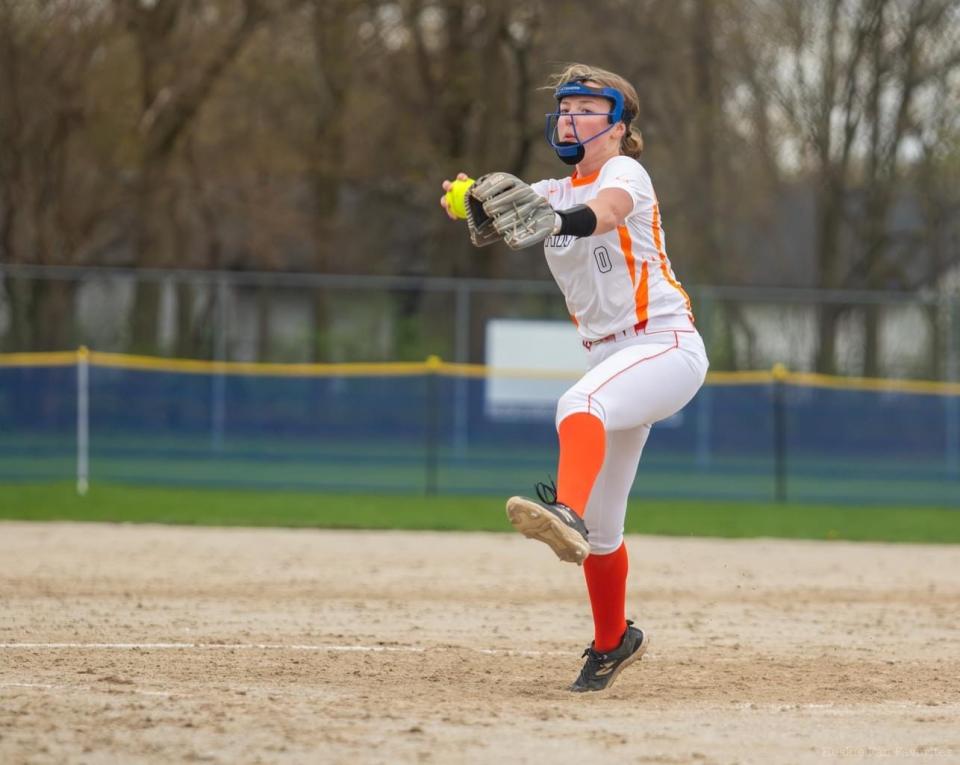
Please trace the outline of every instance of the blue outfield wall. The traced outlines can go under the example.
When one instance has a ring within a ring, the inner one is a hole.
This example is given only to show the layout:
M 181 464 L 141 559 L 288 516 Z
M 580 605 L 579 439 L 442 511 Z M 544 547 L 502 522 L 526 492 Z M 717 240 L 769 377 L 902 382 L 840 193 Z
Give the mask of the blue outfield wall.
M 507 407 L 491 398 L 491 377 L 450 365 L 391 375 L 389 364 L 373 373 L 277 373 L 231 371 L 227 374 L 124 366 L 115 360 L 89 366 L 89 479 L 96 482 L 370 492 L 523 494 L 556 470 L 556 438 L 551 408 L 542 404 Z M 960 396 L 955 391 L 933 392 L 809 384 L 789 378 L 758 380 L 756 374 L 710 381 L 680 415 L 654 426 L 633 490 L 638 497 L 809 501 L 960 506 Z M 75 479 L 77 458 L 78 377 L 76 365 L 0 364 L 0 481 L 58 481 Z

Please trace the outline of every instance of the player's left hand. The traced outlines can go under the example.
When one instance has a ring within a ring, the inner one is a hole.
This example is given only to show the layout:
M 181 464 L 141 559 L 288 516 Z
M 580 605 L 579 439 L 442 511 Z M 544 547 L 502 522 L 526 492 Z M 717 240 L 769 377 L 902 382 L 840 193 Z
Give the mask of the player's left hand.
M 553 208 L 527 184 L 509 173 L 497 172 L 483 177 L 469 190 L 468 196 L 481 204 L 484 212 L 491 218 L 495 229 L 511 249 L 522 249 L 538 243 L 553 234 L 556 218 Z

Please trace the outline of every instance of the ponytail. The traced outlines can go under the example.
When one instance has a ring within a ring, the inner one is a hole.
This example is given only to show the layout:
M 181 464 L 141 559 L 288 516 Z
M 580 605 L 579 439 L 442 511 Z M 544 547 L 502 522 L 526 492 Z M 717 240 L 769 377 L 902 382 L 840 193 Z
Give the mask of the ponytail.
M 628 125 L 620 144 L 620 151 L 622 155 L 628 156 L 638 161 L 643 151 L 643 139 L 640 130 L 630 125 Z

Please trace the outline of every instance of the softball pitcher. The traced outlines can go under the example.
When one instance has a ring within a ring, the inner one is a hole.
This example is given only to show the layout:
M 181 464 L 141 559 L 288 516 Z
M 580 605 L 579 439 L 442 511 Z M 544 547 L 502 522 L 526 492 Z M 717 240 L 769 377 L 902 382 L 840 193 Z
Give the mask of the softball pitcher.
M 641 134 L 633 124 L 640 108 L 636 91 L 622 76 L 576 63 L 553 79 L 556 110 L 547 115 L 546 138 L 561 160 L 576 167 L 571 176 L 528 184 L 507 173 L 496 172 L 481 177 L 465 191 L 464 208 L 472 242 L 481 247 L 501 239 L 516 250 L 542 242 L 548 265 L 563 294 L 587 356 L 588 372 L 559 399 L 556 417 L 560 453 L 556 485 L 536 484 L 538 499 L 511 497 L 506 504 L 507 516 L 520 533 L 548 544 L 560 559 L 583 565 L 595 628 L 582 670 L 570 689 L 578 692 L 603 690 L 610 687 L 624 668 L 641 657 L 649 645 L 649 635 L 624 617 L 628 560 L 623 534 L 628 495 L 652 425 L 682 409 L 701 387 L 709 364 L 703 343 L 694 326 L 690 302 L 668 260 L 658 201 L 649 176 L 638 160 L 643 147 Z M 470 182 L 462 173 L 455 182 L 444 181 L 441 205 L 451 217 L 456 217 L 457 192 Z

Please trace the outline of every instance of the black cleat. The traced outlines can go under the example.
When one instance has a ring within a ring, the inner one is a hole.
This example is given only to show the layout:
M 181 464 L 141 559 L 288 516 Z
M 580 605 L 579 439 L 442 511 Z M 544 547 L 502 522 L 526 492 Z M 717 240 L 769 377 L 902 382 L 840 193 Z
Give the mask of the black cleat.
M 590 549 L 587 539 L 588 533 L 583 520 L 569 507 L 556 501 L 556 488 L 539 482 L 536 487 L 540 501 L 517 496 L 509 498 L 506 505 L 506 511 L 511 524 L 525 536 L 541 541 L 549 545 L 561 560 L 572 562 L 582 565 L 584 559 L 589 555 Z
M 650 641 L 648 635 L 638 628 L 633 627 L 633 621 L 627 620 L 627 628 L 618 647 L 606 653 L 601 654 L 594 650 L 592 642 L 582 655 L 587 659 L 577 679 L 568 689 L 574 692 L 602 691 L 612 686 L 621 671 L 635 661 L 639 660 L 646 651 Z

